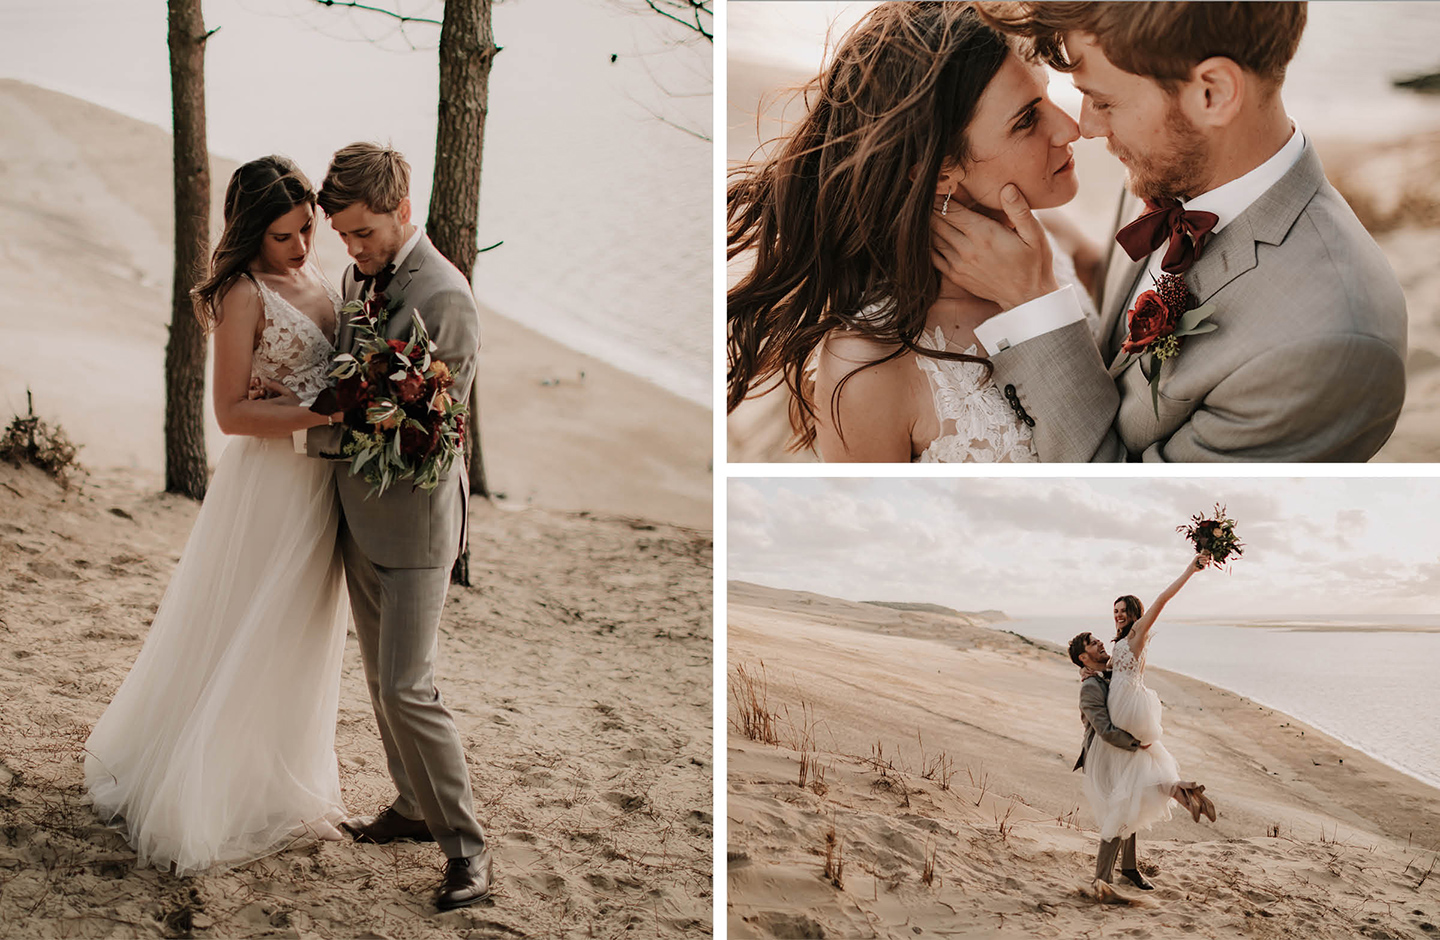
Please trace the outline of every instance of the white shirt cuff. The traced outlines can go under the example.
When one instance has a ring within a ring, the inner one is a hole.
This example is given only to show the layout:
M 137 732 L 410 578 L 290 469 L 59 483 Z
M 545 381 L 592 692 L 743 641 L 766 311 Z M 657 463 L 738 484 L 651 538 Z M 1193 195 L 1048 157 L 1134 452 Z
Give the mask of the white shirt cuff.
M 1067 284 L 1059 289 L 994 316 L 974 329 L 975 335 L 989 355 L 1084 319 L 1084 313 L 1072 285 Z

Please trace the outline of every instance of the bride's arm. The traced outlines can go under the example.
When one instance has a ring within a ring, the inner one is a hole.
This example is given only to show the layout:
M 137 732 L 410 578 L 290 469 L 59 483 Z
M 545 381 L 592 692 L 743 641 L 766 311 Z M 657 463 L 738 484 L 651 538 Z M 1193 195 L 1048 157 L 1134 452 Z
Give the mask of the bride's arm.
M 214 356 L 213 401 L 217 422 L 224 434 L 263 437 L 287 437 L 295 430 L 326 424 L 329 416 L 317 414 L 300 405 L 295 397 L 250 400 L 251 373 L 254 351 L 261 328 L 262 306 L 258 288 L 243 276 L 227 290 L 219 305 L 219 321 L 214 331 L 215 349 Z
M 919 373 L 907 356 L 862 369 L 845 381 L 845 377 L 859 366 L 882 357 L 877 344 L 861 336 L 829 336 L 821 343 L 813 393 L 816 430 L 815 448 L 826 462 L 910 462 L 915 408 L 909 372 Z M 842 388 L 837 403 L 834 396 L 837 386 Z
M 1183 573 L 1154 600 L 1146 612 L 1132 627 L 1129 636 L 1129 643 L 1135 656 L 1140 656 L 1148 640 L 1148 635 L 1153 624 L 1165 606 L 1194 574 L 1205 567 L 1209 561 L 1209 555 L 1197 554 L 1187 565 Z

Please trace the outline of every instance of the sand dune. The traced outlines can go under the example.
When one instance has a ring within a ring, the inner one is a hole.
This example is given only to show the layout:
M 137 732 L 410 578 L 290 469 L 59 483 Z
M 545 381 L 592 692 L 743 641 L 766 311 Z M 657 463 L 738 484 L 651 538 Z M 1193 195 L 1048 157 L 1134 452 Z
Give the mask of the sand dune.
M 1102 937 L 1426 937 L 1440 931 L 1440 793 L 1281 713 L 1197 681 L 1152 668 L 1147 678 L 1165 703 L 1166 741 L 1184 773 L 1206 784 L 1221 813 L 1215 825 L 1179 816 L 1140 837 L 1140 861 L 1156 888 L 1136 907 L 1100 906 L 1081 892 L 1093 869 L 1097 838 L 1073 763 L 1082 743 L 1076 671 L 1059 649 L 936 613 L 900 612 L 879 631 L 869 606 L 735 584 L 729 597 L 728 924 L 731 937 Z M 776 715 L 776 744 L 759 743 L 741 733 L 751 689 L 736 672 L 763 679 L 763 711 Z
M 11 80 L 0 81 L 0 268 L 8 291 L 0 322 L 13 347 L 34 353 L 7 359 L 0 375 L 0 416 L 24 410 L 26 388 L 34 391 L 37 412 L 66 426 L 88 466 L 133 468 L 153 475 L 163 470 L 163 362 L 170 318 L 172 255 L 171 140 L 164 130 L 74 98 Z M 708 529 L 712 523 L 711 412 L 633 376 L 547 339 L 487 309 L 483 282 L 475 290 L 481 305 L 482 348 L 477 371 L 482 442 L 490 487 L 513 504 L 625 514 Z M 332 280 L 341 277 L 348 259 L 337 236 L 322 224 L 315 240 L 316 258 Z M 237 163 L 212 156 L 212 224 L 218 235 L 223 189 Z M 207 410 L 207 433 L 212 463 L 225 441 Z M 317 185 L 325 167 L 302 167 Z M 283 139 L 268 146 L 284 153 Z
M 442 621 L 437 679 L 465 742 L 478 814 L 494 846 L 499 887 L 493 904 L 436 916 L 429 902 L 444 860 L 434 846 L 331 843 L 296 847 L 239 869 L 182 879 L 134 865 L 134 854 L 116 834 L 100 825 L 83 799 L 81 745 L 135 657 L 196 513 L 195 503 L 135 486 L 124 472 L 97 474 L 81 492 L 64 493 L 38 470 L 0 465 L 0 632 L 4 639 L 0 720 L 0 936 L 564 937 L 640 932 L 667 937 L 708 936 L 712 921 L 710 534 L 625 518 L 476 507 L 471 524 L 473 589 L 453 588 Z M 353 635 L 345 652 L 337 740 L 344 801 L 352 813 L 375 812 L 393 797 Z
M 452 588 L 441 628 L 438 680 L 465 742 L 479 816 L 496 850 L 496 903 L 436 916 L 429 898 L 441 875 L 442 856 L 431 846 L 302 845 L 233 871 L 182 879 L 134 866 L 134 854 L 114 833 L 99 826 L 83 799 L 80 747 L 137 654 L 198 509 L 191 501 L 161 494 L 163 351 L 170 314 L 170 140 L 163 131 L 84 102 L 12 81 L 0 81 L 0 270 L 8 289 L 0 315 L 9 350 L 0 375 L 0 426 L 34 394 L 36 412 L 82 446 L 80 489 L 65 492 L 32 467 L 0 470 L 0 936 L 554 937 L 604 935 L 707 936 L 712 926 L 711 413 L 482 309 L 481 432 L 494 503 L 471 504 L 472 589 Z M 337 743 L 346 806 L 354 813 L 373 813 L 393 797 L 353 636 L 346 651 Z M 316 253 L 332 277 L 344 269 L 339 239 L 323 228 Z M 216 158 L 214 184 L 222 189 L 235 163 Z M 211 420 L 208 433 L 212 462 L 226 443 Z

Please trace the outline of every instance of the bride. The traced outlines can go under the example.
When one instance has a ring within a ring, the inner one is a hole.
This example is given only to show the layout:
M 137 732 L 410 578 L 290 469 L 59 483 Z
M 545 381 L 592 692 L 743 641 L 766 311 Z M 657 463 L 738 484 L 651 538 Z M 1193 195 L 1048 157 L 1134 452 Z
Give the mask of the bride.
M 1157 694 L 1144 684 L 1145 652 L 1155 619 L 1191 576 L 1211 563 L 1208 555 L 1198 554 L 1188 563 L 1184 572 L 1156 598 L 1147 612 L 1137 597 L 1130 594 L 1117 599 L 1113 607 L 1117 633 L 1109 663 L 1113 668 L 1107 702 L 1111 723 L 1137 739 L 1140 746 L 1132 751 L 1113 746 L 1096 734 L 1084 755 L 1084 790 L 1098 824 L 1102 841 L 1126 837 L 1169 818 L 1171 798 L 1185 807 L 1196 821 L 1203 812 L 1212 822 L 1216 819 L 1213 803 L 1192 783 L 1181 783 L 1177 762 L 1162 743 L 1162 706 Z
M 778 381 L 789 387 L 794 449 L 812 449 L 829 461 L 1036 461 L 1028 414 L 990 380 L 990 365 L 973 330 L 1002 307 L 942 279 L 932 258 L 931 219 L 965 206 L 1004 221 L 1008 194 L 1017 189 L 1031 208 L 1051 208 L 1070 202 L 1078 189 L 1070 145 L 1079 136 L 1076 123 L 1046 98 L 1044 69 L 1025 63 L 969 4 L 892 2 L 879 5 L 842 39 L 827 69 L 805 88 L 808 112 L 770 160 L 734 169 L 728 189 L 728 255 L 753 253 L 753 266 L 728 293 L 728 411 Z M 1055 219 L 1049 236 L 1026 212 L 1016 231 L 1025 239 L 1045 246 L 1041 281 L 1077 283 L 1076 264 L 1091 277 L 1099 254 L 1069 225 Z
M 215 335 L 213 405 L 219 425 L 232 438 L 220 459 L 196 523 L 133 667 L 86 742 L 86 785 L 99 817 L 122 831 L 142 863 L 183 873 L 248 862 L 304 837 L 340 838 L 335 826 L 344 818 L 334 746 L 341 660 L 349 615 L 335 538 L 338 518 L 332 464 L 294 453 L 291 432 L 333 421 L 294 402 L 313 399 L 326 384 L 339 300 L 309 255 L 315 224 L 315 193 L 298 168 L 286 158 L 269 155 L 239 167 L 225 190 L 225 226 L 207 278 L 194 292 L 198 316 Z M 252 398 L 252 381 L 292 393 L 268 399 Z

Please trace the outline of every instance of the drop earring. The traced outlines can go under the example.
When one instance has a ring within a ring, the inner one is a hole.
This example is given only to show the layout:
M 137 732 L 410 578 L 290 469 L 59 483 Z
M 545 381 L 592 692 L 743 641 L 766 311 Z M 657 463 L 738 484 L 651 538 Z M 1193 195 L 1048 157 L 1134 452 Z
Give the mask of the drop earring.
M 942 216 L 946 216 L 948 213 L 948 204 L 954 192 L 947 192 L 943 202 L 941 212 Z

